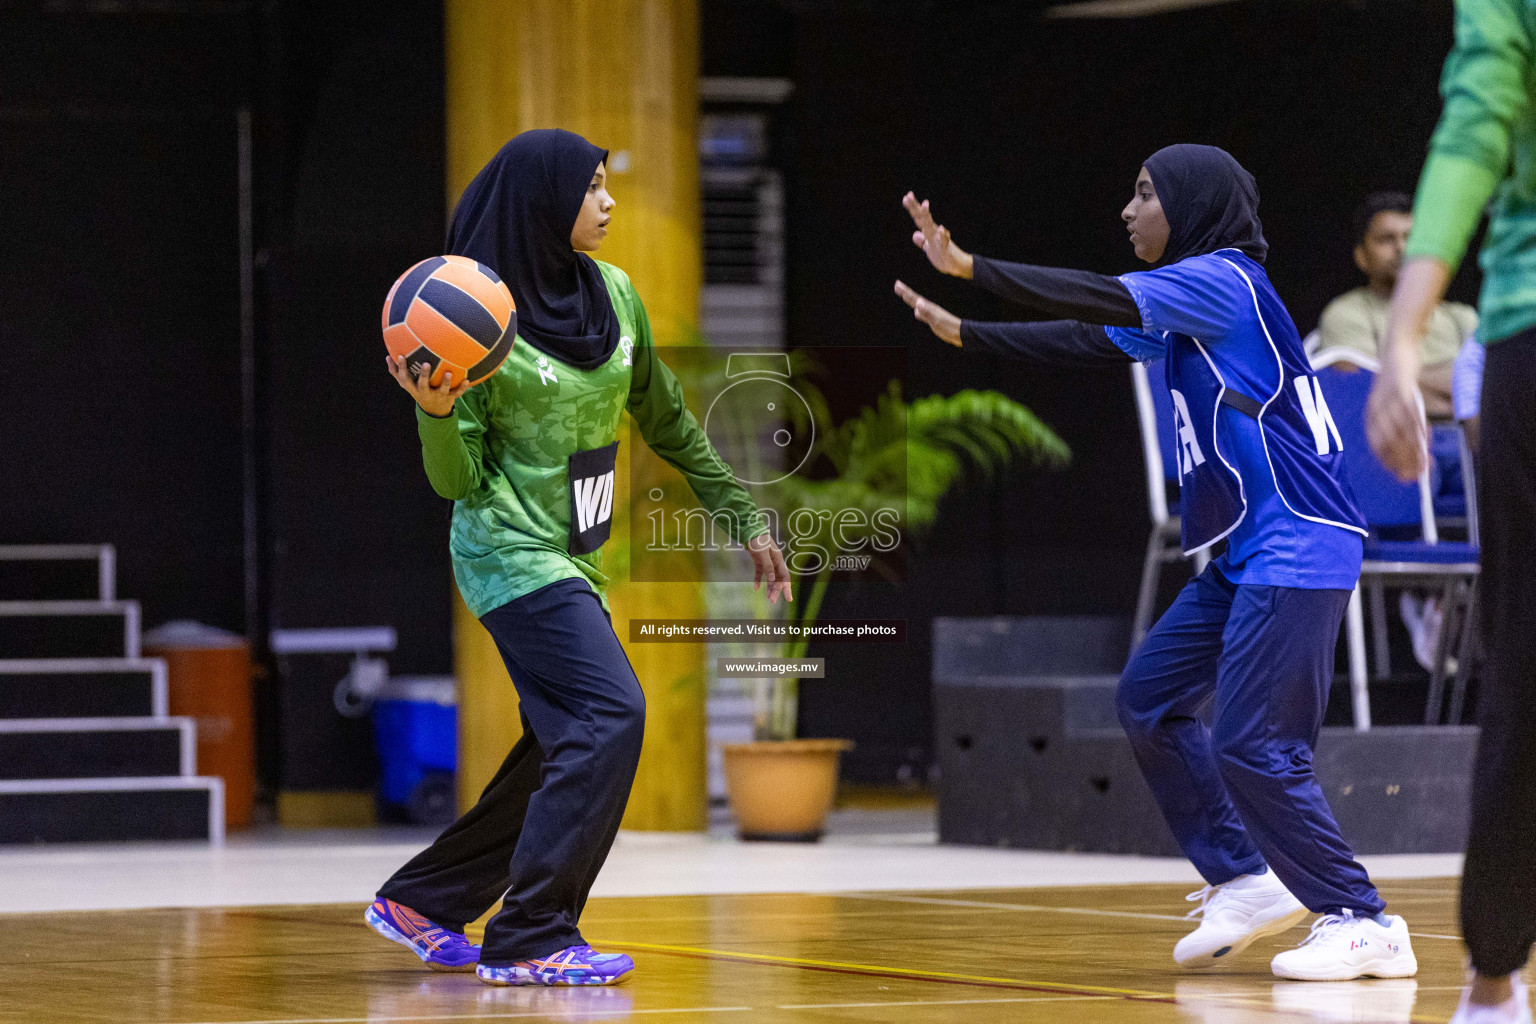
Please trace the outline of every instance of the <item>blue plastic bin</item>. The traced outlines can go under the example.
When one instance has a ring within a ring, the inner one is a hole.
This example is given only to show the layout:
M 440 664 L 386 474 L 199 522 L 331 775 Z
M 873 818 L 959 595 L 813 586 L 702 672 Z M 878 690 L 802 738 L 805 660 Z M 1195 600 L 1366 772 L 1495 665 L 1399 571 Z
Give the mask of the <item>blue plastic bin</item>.
M 393 677 L 373 706 L 374 732 L 380 767 L 380 797 L 384 802 L 404 809 L 414 821 L 437 824 L 454 819 L 453 779 L 457 761 L 457 710 L 452 679 Z

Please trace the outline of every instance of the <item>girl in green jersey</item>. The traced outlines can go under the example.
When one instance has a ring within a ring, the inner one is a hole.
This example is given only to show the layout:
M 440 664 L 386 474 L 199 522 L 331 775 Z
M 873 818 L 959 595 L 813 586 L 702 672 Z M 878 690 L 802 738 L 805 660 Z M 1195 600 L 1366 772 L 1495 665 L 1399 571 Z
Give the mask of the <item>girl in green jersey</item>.
M 617 433 L 623 412 L 632 414 L 647 445 L 686 477 L 704 507 L 731 522 L 733 538 L 745 543 L 770 600 L 791 599 L 788 569 L 757 508 L 686 407 L 681 386 L 656 355 L 644 307 L 624 272 L 585 255 L 601 246 L 616 204 L 606 189 L 606 152 L 567 131 L 524 132 L 506 145 L 465 190 L 451 221 L 447 249 L 490 267 L 507 283 L 517 307 L 518 337 L 505 363 L 485 382 L 470 389 L 446 375 L 436 388 L 399 358 L 388 369 L 415 400 L 425 469 L 436 492 L 455 501 L 450 540 L 455 575 L 466 604 L 494 636 L 519 695 L 524 732 L 476 805 L 383 885 L 366 918 L 381 933 L 412 948 L 432 968 L 475 972 L 489 984 L 610 984 L 633 970 L 628 956 L 596 953 L 583 941 L 576 923 L 618 828 L 638 763 L 644 719 L 644 695 L 608 618 L 601 548 L 611 528 Z M 462 929 L 500 899 L 504 904 L 487 926 L 483 949 L 465 941 Z

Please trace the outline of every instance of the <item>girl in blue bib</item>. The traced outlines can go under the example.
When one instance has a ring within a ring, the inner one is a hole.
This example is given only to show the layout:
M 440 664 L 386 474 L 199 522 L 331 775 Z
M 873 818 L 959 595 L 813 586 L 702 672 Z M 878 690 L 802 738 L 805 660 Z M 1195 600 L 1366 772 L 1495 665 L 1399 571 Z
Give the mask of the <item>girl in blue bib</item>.
M 1225 540 L 1226 550 L 1186 587 L 1137 649 L 1118 684 L 1117 708 L 1142 770 L 1171 830 L 1208 885 L 1193 895 L 1201 925 L 1174 948 L 1175 961 L 1195 969 L 1234 958 L 1258 938 L 1288 929 L 1311 913 L 1320 915 L 1306 941 L 1272 959 L 1275 975 L 1304 981 L 1411 976 L 1418 969 L 1403 918 L 1384 914 L 1384 902 L 1345 842 L 1311 768 L 1332 677 L 1335 638 L 1360 569 L 1364 524 L 1344 476 L 1340 435 L 1311 372 L 1297 330 L 1263 270 L 1266 252 L 1254 179 L 1230 154 L 1214 147 L 1177 144 L 1147 159 L 1122 216 L 1137 257 L 1155 268 L 1118 277 L 993 260 L 962 251 L 911 192 L 902 200 L 915 222 L 914 242 L 940 272 L 968 279 L 1046 319 L 1001 324 L 962 320 L 897 281 L 896 292 L 943 341 L 1047 365 L 1077 365 L 1160 360 L 1173 401 L 1184 550 L 1191 554 Z

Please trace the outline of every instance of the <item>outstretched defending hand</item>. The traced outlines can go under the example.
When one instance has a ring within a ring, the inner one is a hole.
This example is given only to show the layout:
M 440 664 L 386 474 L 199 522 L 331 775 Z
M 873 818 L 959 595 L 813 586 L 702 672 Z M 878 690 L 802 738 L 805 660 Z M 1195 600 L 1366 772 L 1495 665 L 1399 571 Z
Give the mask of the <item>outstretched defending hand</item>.
M 780 593 L 787 602 L 793 603 L 790 574 L 780 549 L 770 534 L 765 533 L 747 542 L 746 547 L 754 562 L 754 590 L 759 589 L 766 578 L 768 585 L 767 596 L 770 604 L 776 604 Z
M 903 198 L 902 203 L 911 216 L 917 229 L 912 236 L 914 245 L 923 250 L 932 265 L 942 273 L 967 279 L 973 278 L 973 257 L 953 243 L 949 230 L 934 221 L 927 199 L 919 202 L 910 190 Z
M 445 371 L 440 384 L 435 387 L 430 384 L 430 374 L 422 363 L 408 367 L 404 356 L 385 356 L 389 371 L 403 389 L 411 395 L 426 413 L 438 418 L 446 417 L 452 411 L 457 398 L 469 388 L 468 382 L 454 383 L 452 371 Z
M 921 296 L 898 279 L 895 283 L 895 292 L 913 311 L 916 319 L 928 325 L 936 336 L 947 343 L 956 347 L 962 347 L 960 331 L 960 318 Z

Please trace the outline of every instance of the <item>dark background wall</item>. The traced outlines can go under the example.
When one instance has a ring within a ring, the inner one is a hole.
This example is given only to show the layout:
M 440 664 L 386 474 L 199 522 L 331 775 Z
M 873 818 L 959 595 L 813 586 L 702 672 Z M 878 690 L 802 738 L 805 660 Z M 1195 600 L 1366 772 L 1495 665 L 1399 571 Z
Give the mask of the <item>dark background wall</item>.
M 897 276 L 964 316 L 1003 319 L 1010 312 L 963 282 L 939 278 L 909 242 L 910 224 L 898 201 L 908 188 L 929 199 L 962 246 L 1002 258 L 1120 273 L 1137 268 L 1118 217 L 1143 158 L 1165 144 L 1187 141 L 1225 146 L 1257 176 L 1271 254 L 1268 270 L 1304 334 L 1331 297 L 1360 283 L 1350 257 L 1350 213 L 1367 191 L 1412 188 L 1440 107 L 1435 86 L 1450 41 L 1451 3 L 1410 0 L 1243 2 L 1136 20 L 1044 20 L 1017 4 L 714 2 L 705 3 L 705 74 L 779 74 L 795 82 L 782 139 L 789 192 L 789 332 L 791 344 L 908 344 L 910 396 L 994 386 L 1036 410 L 1075 451 L 1071 469 L 1052 476 L 1023 471 L 951 499 L 931 536 L 917 546 L 905 586 L 835 585 L 824 614 L 905 617 L 911 638 L 905 646 L 825 646 L 828 679 L 803 685 L 801 719 L 805 734 L 851 736 L 860 744 L 846 761 L 849 776 L 869 781 L 922 776 L 931 758 L 927 624 L 933 615 L 1131 613 L 1149 521 L 1129 379 L 1125 369 L 1067 374 L 1028 370 L 937 343 L 890 293 Z M 1463 274 L 1452 294 L 1469 302 L 1475 297 L 1475 268 Z M 1169 600 L 1181 581 L 1175 568 L 1164 591 Z
M 421 468 L 412 404 L 385 371 L 378 322 L 383 299 L 394 279 L 413 263 L 441 251 L 445 220 L 443 40 L 440 2 L 292 4 L 275 28 L 269 154 L 283 163 L 271 169 L 264 353 L 269 493 L 265 496 L 271 624 L 284 627 L 393 625 L 401 645 L 389 658 L 392 673 L 450 673 L 451 572 L 447 552 L 449 505 L 430 490 Z M 295 657 L 280 660 L 283 789 L 368 789 L 374 780 L 369 719 L 342 719 L 332 708 L 332 689 L 345 665 L 332 660 Z
M 0 11 L 0 350 L 6 354 L 0 541 L 114 541 L 121 552 L 121 593 L 144 601 L 147 625 L 187 616 L 227 628 L 391 624 L 401 631 L 396 672 L 444 672 L 450 667 L 446 505 L 429 492 L 418 465 L 411 410 L 378 365 L 377 306 L 396 273 L 440 247 L 444 215 L 442 19 L 438 2 L 20 3 Z M 825 614 L 908 618 L 908 645 L 828 649 L 829 680 L 804 689 L 803 731 L 859 740 L 847 769 L 855 779 L 921 777 L 931 759 L 927 625 L 933 614 L 1129 613 L 1148 521 L 1126 373 L 1038 373 L 946 348 L 919 329 L 889 291 L 898 274 L 965 315 L 1000 318 L 1007 312 L 961 283 L 937 279 L 910 244 L 898 197 L 909 187 L 928 197 L 964 246 L 995 256 L 1119 272 L 1134 269 L 1117 216 L 1142 158 L 1173 140 L 1223 144 L 1259 177 L 1274 280 L 1305 332 L 1329 297 L 1357 283 L 1349 258 L 1348 213 L 1369 189 L 1411 188 L 1439 107 L 1434 87 L 1450 37 L 1450 0 L 1253 0 L 1135 21 L 1040 20 L 1027 4 L 786 0 L 703 0 L 704 73 L 790 77 L 796 85 L 775 140 L 789 186 L 789 319 L 791 343 L 909 345 L 910 395 L 994 386 L 1032 407 L 1073 446 L 1074 466 L 1061 474 L 1018 473 L 954 497 L 911 561 L 905 585 L 836 585 Z M 296 789 L 367 785 L 366 735 L 328 710 L 335 670 L 291 659 L 262 684 L 264 778 Z M 244 107 L 254 121 L 255 417 L 242 419 L 235 115 Z M 254 431 L 260 589 L 256 608 L 245 602 L 242 432 Z M 1473 297 L 1475 269 L 1458 279 L 1457 297 Z
M 108 18 L 8 5 L 0 19 L 0 336 L 8 380 L 4 388 L 0 539 L 8 542 L 113 541 L 119 544 L 121 592 L 148 599 L 148 622 L 189 616 L 243 632 L 236 110 L 248 101 L 253 72 L 253 25 L 240 11 L 214 11 L 201 16 Z
M 0 189 L 0 349 L 7 357 L 0 542 L 115 542 L 121 596 L 142 600 L 147 627 L 183 616 L 242 633 L 253 623 L 261 642 L 269 627 L 394 625 L 401 639 L 391 665 L 396 672 L 450 672 L 447 505 L 432 494 L 421 474 L 410 404 L 383 371 L 377 324 L 381 301 L 396 274 L 440 248 L 444 225 L 442 9 L 436 2 L 173 2 L 12 4 L 0 13 Z M 368 787 L 372 778 L 366 721 L 342 721 L 329 706 L 338 664 L 293 657 L 274 664 L 259 689 L 263 781 L 288 788 Z M 255 325 L 254 416 L 243 416 L 237 114 L 250 111 Z M 245 468 L 242 437 L 254 437 L 259 584 L 254 605 L 245 599 Z

